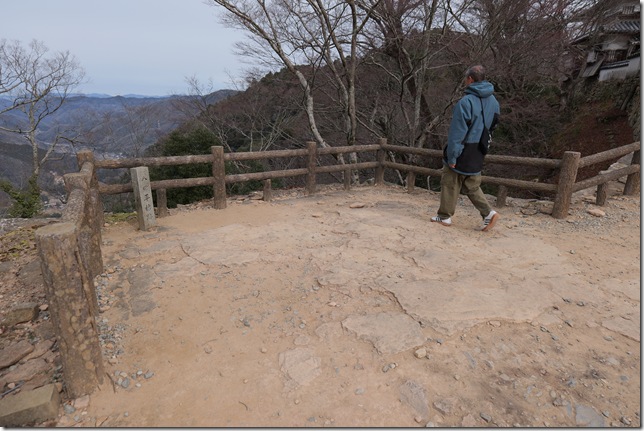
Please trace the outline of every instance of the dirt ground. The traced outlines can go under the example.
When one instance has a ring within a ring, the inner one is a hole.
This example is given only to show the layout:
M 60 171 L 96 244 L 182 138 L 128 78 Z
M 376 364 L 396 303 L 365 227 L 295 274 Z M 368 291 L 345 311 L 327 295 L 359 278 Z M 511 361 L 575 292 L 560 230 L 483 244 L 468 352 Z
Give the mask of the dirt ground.
M 410 194 L 398 187 L 359 187 L 347 192 L 331 186 L 307 197 L 298 192 L 279 192 L 271 203 L 256 199 L 230 199 L 226 210 L 208 209 L 207 203 L 173 210 L 149 232 L 137 230 L 135 220 L 111 223 L 102 230 L 105 273 L 96 280 L 101 311 L 99 322 L 108 378 L 83 409 L 62 409 L 57 426 L 150 427 L 291 427 L 533 426 L 540 427 L 595 426 L 640 427 L 640 196 L 620 196 L 622 184 L 613 183 L 606 206 L 595 207 L 592 189 L 576 194 L 567 220 L 556 220 L 548 215 L 552 203 L 509 198 L 493 231 L 480 233 L 480 216 L 464 196 L 450 228 L 428 222 L 437 209 L 439 193 L 418 189 Z

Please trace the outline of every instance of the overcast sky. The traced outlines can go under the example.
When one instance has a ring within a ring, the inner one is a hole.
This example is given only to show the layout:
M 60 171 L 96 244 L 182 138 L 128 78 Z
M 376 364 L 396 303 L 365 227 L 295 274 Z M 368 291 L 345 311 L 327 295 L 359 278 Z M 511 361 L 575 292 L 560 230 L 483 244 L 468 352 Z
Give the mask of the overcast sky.
M 79 89 L 85 93 L 103 93 L 113 95 L 135 94 L 163 96 L 188 93 L 185 77 L 196 76 L 202 83 L 212 79 L 216 89 L 233 88 L 228 75 L 238 76 L 245 66 L 233 52 L 233 42 L 243 39 L 243 33 L 223 27 L 218 21 L 219 8 L 206 5 L 202 0 L 2 0 L 2 22 L 0 26 L 0 39 L 19 40 L 26 46 L 33 38 L 42 41 L 52 51 L 68 51 L 74 55 L 86 72 L 87 83 Z

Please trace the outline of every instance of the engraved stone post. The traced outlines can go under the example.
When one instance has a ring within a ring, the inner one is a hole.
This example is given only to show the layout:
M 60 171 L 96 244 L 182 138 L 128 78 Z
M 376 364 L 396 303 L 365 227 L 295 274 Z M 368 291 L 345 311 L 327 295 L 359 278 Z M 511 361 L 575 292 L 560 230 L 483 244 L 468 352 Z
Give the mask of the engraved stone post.
M 130 169 L 131 178 L 136 204 L 139 227 L 142 230 L 147 230 L 156 225 L 151 187 L 150 184 L 149 171 L 147 167 L 137 167 Z

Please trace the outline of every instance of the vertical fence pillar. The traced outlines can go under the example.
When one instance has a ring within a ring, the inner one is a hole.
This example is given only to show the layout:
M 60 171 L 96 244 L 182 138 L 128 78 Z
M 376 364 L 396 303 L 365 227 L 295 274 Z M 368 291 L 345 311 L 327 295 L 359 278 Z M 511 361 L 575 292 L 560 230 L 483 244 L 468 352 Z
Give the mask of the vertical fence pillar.
M 624 188 L 623 193 L 625 195 L 634 195 L 639 193 L 640 189 L 640 172 L 636 172 L 628 175 Z M 633 156 L 631 164 L 640 164 L 640 150 L 638 150 L 633 153 Z
M 608 183 L 602 183 L 597 186 L 596 197 L 596 205 L 600 206 L 604 206 L 607 198 L 608 192 Z
M 564 154 L 561 165 L 558 184 L 552 213 L 552 217 L 559 219 L 563 219 L 567 216 L 571 201 L 572 193 L 578 170 L 579 162 L 581 155 L 579 152 L 566 151 Z
M 226 209 L 226 196 L 225 173 L 224 148 L 221 146 L 212 146 L 211 151 L 213 156 L 212 173 L 214 182 L 213 185 L 213 189 L 214 209 Z
M 376 169 L 375 176 L 375 185 L 380 186 L 384 185 L 384 164 L 386 157 L 386 152 L 383 147 L 387 142 L 387 138 L 380 138 L 377 143 L 382 147 L 377 150 L 377 155 L 376 153 L 378 165 Z
M 306 181 L 306 190 L 307 194 L 311 195 L 316 192 L 316 176 L 317 154 L 317 146 L 315 142 L 308 141 L 307 144 L 308 156 L 307 163 L 307 167 L 308 171 Z
M 496 199 L 496 207 L 502 207 L 506 206 L 506 202 L 507 198 L 508 190 L 507 186 L 502 185 L 498 187 Z
M 96 311 L 91 301 L 95 296 L 92 277 L 80 258 L 81 251 L 78 242 L 78 230 L 74 223 L 63 222 L 42 227 L 37 230 L 35 235 L 41 261 L 41 266 L 53 324 L 58 338 L 58 344 L 64 372 L 64 380 L 67 393 L 72 399 L 91 393 L 103 382 L 104 368 L 96 321 Z
M 156 189 L 157 205 L 157 215 L 159 218 L 168 216 L 167 200 L 167 196 L 166 189 Z
M 265 179 L 267 180 L 263 180 L 263 200 L 269 203 L 272 199 L 272 184 L 271 179 Z
M 406 179 L 407 188 L 407 192 L 410 193 L 414 192 L 415 187 L 416 175 L 414 172 L 408 171 Z
M 351 188 L 351 174 L 352 170 L 350 168 L 346 168 L 348 169 L 345 169 L 343 174 L 344 190 L 348 192 Z

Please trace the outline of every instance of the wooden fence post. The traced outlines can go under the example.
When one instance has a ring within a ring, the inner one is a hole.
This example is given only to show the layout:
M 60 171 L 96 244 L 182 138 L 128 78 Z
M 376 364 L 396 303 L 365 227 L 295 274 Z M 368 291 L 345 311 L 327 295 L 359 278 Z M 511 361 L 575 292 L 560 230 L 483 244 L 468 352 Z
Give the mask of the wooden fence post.
M 507 186 L 502 185 L 498 187 L 496 199 L 496 207 L 502 207 L 506 206 L 506 202 L 507 198 L 508 190 Z
M 35 235 L 41 261 L 41 267 L 52 320 L 58 339 L 58 344 L 64 372 L 64 380 L 67 393 L 72 399 L 91 393 L 102 383 L 105 374 L 95 315 L 99 311 L 94 309 L 92 298 L 96 296 L 93 287 L 93 281 L 88 270 L 79 258 L 81 253 L 78 242 L 78 230 L 73 222 L 61 222 L 39 228 Z
M 306 190 L 307 194 L 311 195 L 316 192 L 316 171 L 315 173 L 317 162 L 317 146 L 315 142 L 308 141 L 307 144 L 308 156 L 307 163 L 307 167 L 308 171 L 306 181 Z
M 581 155 L 579 152 L 566 151 L 563 156 L 555 199 L 555 200 L 551 216 L 558 219 L 562 219 L 567 216 L 570 205 L 574 183 L 577 175 L 579 162 Z
M 382 147 L 377 150 L 377 155 L 376 153 L 377 158 L 378 166 L 375 173 L 375 185 L 380 186 L 384 185 L 384 164 L 386 157 L 386 152 L 383 147 L 387 142 L 387 138 L 380 138 L 377 143 Z
M 265 179 L 267 180 L 263 180 L 263 200 L 269 203 L 272 199 L 272 184 L 271 179 Z
M 348 168 L 344 170 L 343 175 L 344 190 L 348 192 L 351 188 L 351 173 L 352 169 Z
M 636 172 L 628 175 L 623 191 L 623 195 L 634 195 L 639 193 L 640 189 L 640 172 Z M 636 150 L 638 151 L 634 151 L 632 160 L 631 165 L 640 164 L 640 150 Z
M 214 181 L 213 188 L 214 209 L 225 209 L 227 204 L 226 201 L 225 168 L 224 153 L 224 148 L 221 146 L 212 146 L 211 150 L 213 157 L 212 174 Z
M 156 189 L 157 205 L 157 215 L 159 218 L 168 216 L 167 199 L 167 194 L 166 189 Z
M 412 171 L 408 171 L 407 174 L 406 181 L 407 187 L 407 191 L 408 193 L 412 193 L 414 191 L 416 178 L 416 174 Z
M 600 206 L 604 206 L 607 198 L 608 192 L 608 183 L 602 183 L 597 186 L 596 195 L 596 205 Z

